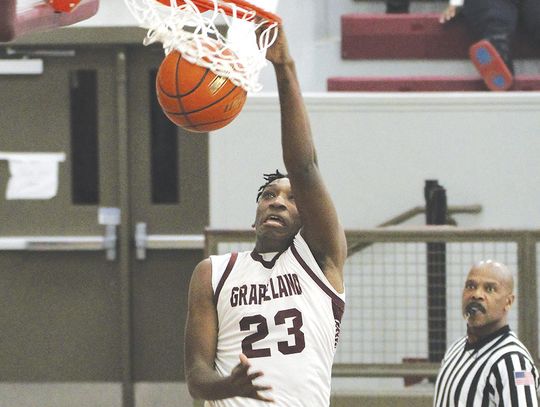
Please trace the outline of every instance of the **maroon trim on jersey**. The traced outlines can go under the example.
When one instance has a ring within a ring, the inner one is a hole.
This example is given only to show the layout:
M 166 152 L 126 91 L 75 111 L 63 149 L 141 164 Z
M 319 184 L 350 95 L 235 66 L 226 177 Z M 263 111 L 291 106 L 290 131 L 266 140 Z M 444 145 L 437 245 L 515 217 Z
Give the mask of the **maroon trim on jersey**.
M 227 279 L 231 272 L 237 259 L 238 253 L 236 252 L 232 252 L 229 261 L 223 274 L 217 286 L 214 296 L 214 303 L 217 304 L 219 296 L 220 293 L 222 289 L 226 279 Z
M 258 262 L 262 264 L 263 266 L 264 267 L 268 269 L 272 269 L 274 266 L 277 260 L 285 251 L 284 249 L 283 251 L 279 252 L 269 261 L 264 260 L 264 259 L 261 254 L 254 251 L 250 253 L 253 260 Z
M 294 244 L 291 247 L 292 252 L 296 259 L 299 263 L 304 269 L 307 273 L 322 290 L 331 298 L 332 302 L 332 306 L 334 315 L 334 319 L 341 321 L 344 311 L 345 306 L 345 302 L 324 283 L 311 269 L 300 255 L 297 250 Z
M 332 298 L 332 307 L 333 311 L 334 319 L 340 322 L 341 322 L 344 312 L 345 304 L 343 300 L 341 298 L 337 297 L 340 301 L 339 302 Z

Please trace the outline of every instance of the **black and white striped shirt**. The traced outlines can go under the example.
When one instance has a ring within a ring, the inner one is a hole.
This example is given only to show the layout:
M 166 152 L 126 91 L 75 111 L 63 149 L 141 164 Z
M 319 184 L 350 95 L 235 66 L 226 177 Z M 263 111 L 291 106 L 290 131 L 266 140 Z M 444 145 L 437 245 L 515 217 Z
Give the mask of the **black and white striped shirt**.
M 537 391 L 539 384 L 538 372 L 528 351 L 507 325 L 506 326 L 473 344 L 469 344 L 466 337 L 461 338 L 450 346 L 445 355 L 437 379 L 433 407 L 538 407 Z

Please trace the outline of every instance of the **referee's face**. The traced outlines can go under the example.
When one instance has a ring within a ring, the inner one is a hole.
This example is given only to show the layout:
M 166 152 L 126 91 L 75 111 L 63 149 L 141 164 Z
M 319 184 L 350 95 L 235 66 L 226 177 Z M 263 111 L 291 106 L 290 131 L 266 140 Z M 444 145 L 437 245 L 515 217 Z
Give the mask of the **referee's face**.
M 462 312 L 466 319 L 469 328 L 477 330 L 480 335 L 487 335 L 493 332 L 507 324 L 507 314 L 513 302 L 512 283 L 512 278 L 507 268 L 499 263 L 481 263 L 471 269 L 466 280 L 463 292 L 462 303 Z

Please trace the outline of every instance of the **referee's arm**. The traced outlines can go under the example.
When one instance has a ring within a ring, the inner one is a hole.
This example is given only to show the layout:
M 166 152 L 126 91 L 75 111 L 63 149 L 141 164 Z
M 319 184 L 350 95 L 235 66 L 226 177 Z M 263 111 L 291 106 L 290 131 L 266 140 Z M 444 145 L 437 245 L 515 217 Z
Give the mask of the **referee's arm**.
M 517 353 L 505 355 L 493 368 L 491 377 L 489 381 L 498 406 L 525 407 L 538 407 L 537 386 L 538 388 L 538 373 L 528 358 L 521 354 Z

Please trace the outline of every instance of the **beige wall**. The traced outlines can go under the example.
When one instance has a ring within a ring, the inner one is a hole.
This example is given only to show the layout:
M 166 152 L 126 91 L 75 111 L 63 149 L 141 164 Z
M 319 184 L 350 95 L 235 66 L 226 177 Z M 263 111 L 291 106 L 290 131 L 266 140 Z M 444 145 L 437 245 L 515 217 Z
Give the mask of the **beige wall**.
M 333 196 L 343 224 L 348 229 L 373 227 L 413 207 L 424 204 L 423 188 L 425 179 L 437 179 L 447 190 L 449 205 L 481 204 L 483 208 L 480 215 L 462 215 L 455 217 L 461 226 L 482 227 L 511 227 L 540 228 L 539 208 L 540 185 L 537 181 L 540 165 L 537 153 L 540 149 L 539 129 L 540 93 L 530 92 L 499 94 L 479 92 L 470 93 L 354 93 L 348 94 L 306 93 L 305 98 L 310 116 L 321 169 Z M 283 167 L 280 148 L 280 123 L 277 99 L 274 94 L 249 95 L 245 108 L 232 124 L 210 135 L 210 206 L 211 226 L 218 228 L 249 228 L 255 212 L 255 193 L 262 180 L 262 173 Z M 423 217 L 419 216 L 414 222 L 423 223 Z

